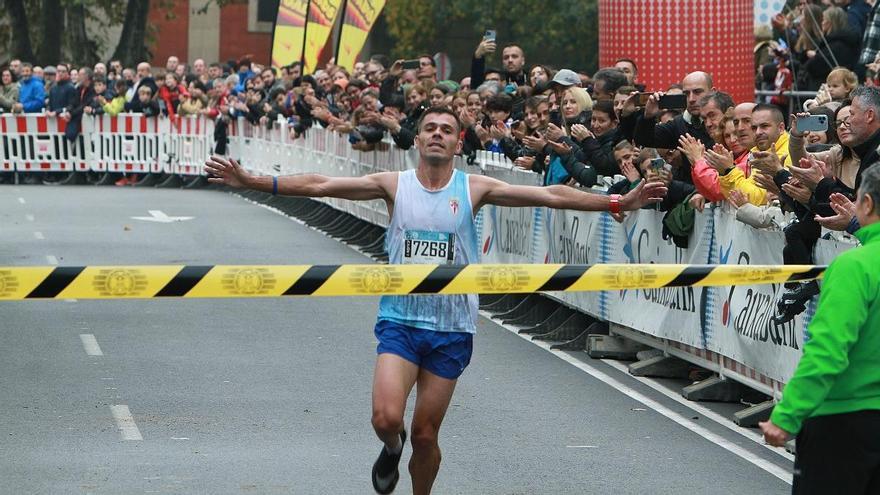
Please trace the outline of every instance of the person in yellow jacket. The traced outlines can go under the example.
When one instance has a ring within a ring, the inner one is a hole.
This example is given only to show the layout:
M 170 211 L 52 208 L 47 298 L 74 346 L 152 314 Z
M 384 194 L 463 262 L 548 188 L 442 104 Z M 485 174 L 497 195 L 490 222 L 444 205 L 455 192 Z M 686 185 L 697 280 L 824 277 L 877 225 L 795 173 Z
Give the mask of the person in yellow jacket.
M 125 100 L 125 95 L 128 88 L 125 80 L 120 79 L 116 81 L 114 87 L 116 92 L 116 96 L 111 101 L 103 103 L 102 107 L 105 114 L 111 116 L 115 116 L 124 111 L 126 101 Z
M 734 167 L 729 168 L 719 174 L 719 181 L 723 195 L 727 197 L 732 190 L 738 190 L 746 196 L 750 204 L 761 205 L 767 203 L 767 190 L 758 184 L 756 174 L 766 169 L 781 166 L 787 168 L 791 167 L 791 160 L 788 155 L 789 135 L 786 131 L 784 116 L 777 106 L 766 104 L 760 104 L 755 106 L 752 112 L 752 127 L 755 133 L 755 141 L 756 145 L 751 151 L 749 159 L 749 172 L 748 176 L 740 168 Z

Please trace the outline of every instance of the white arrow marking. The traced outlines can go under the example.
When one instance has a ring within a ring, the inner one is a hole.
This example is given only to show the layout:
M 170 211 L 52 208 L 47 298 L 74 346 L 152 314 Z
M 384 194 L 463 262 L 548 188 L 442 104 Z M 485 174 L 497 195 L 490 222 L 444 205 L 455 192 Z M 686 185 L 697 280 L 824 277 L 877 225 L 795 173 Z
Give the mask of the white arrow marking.
M 161 223 L 168 223 L 184 221 L 193 219 L 195 217 L 188 216 L 170 217 L 163 212 L 159 210 L 149 210 L 150 217 L 130 217 L 133 219 L 156 222 Z

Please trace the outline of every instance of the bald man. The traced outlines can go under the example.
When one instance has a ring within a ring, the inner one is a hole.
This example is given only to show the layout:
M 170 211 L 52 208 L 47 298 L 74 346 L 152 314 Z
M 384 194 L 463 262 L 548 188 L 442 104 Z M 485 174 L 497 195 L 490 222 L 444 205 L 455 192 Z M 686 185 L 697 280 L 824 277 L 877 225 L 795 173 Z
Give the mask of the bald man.
M 677 148 L 681 137 L 689 134 L 703 143 L 706 148 L 711 148 L 715 143 L 704 127 L 701 117 L 701 108 L 700 101 L 703 96 L 714 90 L 712 78 L 708 73 L 698 71 L 686 75 L 682 82 L 682 89 L 687 98 L 687 107 L 685 112 L 668 122 L 661 124 L 656 124 L 656 119 L 661 113 L 659 98 L 665 94 L 659 91 L 650 96 L 644 110 L 644 114 L 638 117 L 634 134 L 635 143 L 644 147 L 671 149 Z M 675 178 L 691 182 L 690 173 Z M 684 157 L 685 165 L 690 169 L 691 163 Z
M 137 96 L 139 88 L 143 86 L 150 87 L 152 95 L 156 95 L 158 91 L 158 87 L 152 75 L 151 65 L 146 62 L 142 62 L 137 65 L 134 85 L 129 90 L 126 94 L 126 100 L 131 103 L 133 113 L 142 111 L 142 106 Z

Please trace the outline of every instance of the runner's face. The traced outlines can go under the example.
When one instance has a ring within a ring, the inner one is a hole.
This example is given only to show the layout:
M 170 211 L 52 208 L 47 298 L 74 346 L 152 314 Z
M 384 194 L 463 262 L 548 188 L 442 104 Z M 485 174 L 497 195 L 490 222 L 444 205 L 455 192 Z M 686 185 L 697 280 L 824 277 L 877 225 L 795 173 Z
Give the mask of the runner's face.
M 418 147 L 421 156 L 429 162 L 449 162 L 460 149 L 459 129 L 455 118 L 447 114 L 437 114 L 433 113 L 425 116 L 418 135 Z

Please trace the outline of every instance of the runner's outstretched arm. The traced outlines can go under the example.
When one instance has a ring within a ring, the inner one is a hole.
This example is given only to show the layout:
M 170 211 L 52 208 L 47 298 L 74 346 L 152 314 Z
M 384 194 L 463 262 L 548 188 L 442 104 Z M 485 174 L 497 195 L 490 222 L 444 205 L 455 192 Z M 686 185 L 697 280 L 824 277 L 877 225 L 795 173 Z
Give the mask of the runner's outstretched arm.
M 321 197 L 334 197 L 353 200 L 390 199 L 389 184 L 396 184 L 396 174 L 392 172 L 379 173 L 356 178 L 344 177 L 331 177 L 315 174 L 309 174 L 277 177 L 277 191 L 272 176 L 256 176 L 249 173 L 234 160 L 216 156 L 212 156 L 205 164 L 205 171 L 209 174 L 215 176 L 208 179 L 211 183 L 224 184 L 231 187 L 248 189 L 288 196 Z
M 555 185 L 546 187 L 513 185 L 485 176 L 472 175 L 471 190 L 476 204 L 480 206 L 488 204 L 517 207 L 530 206 L 544 206 L 557 209 L 566 209 L 586 211 L 610 211 L 611 196 L 587 192 L 569 186 Z M 625 211 L 638 209 L 648 204 L 660 202 L 667 193 L 667 187 L 661 182 L 647 183 L 643 180 L 636 188 L 620 198 L 620 209 Z

